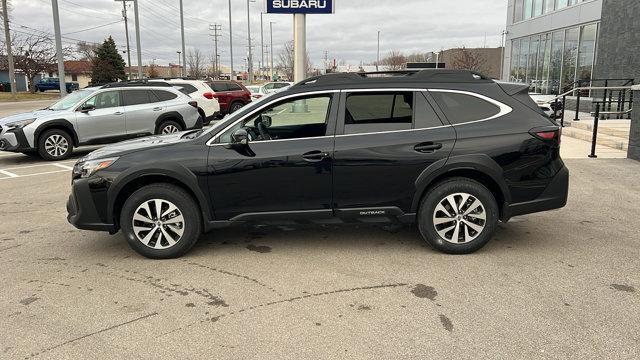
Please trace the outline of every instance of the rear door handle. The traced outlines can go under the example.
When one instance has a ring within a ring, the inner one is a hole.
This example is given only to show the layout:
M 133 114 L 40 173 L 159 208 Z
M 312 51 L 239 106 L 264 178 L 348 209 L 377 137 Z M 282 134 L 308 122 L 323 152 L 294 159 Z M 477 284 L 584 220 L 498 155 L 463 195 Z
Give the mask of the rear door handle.
M 329 157 L 329 154 L 318 150 L 314 150 L 316 151 L 311 151 L 304 154 L 302 156 L 303 159 L 308 162 L 320 162 Z
M 153 108 L 153 111 L 160 111 L 163 109 L 160 107 L 157 107 Z
M 421 143 L 414 146 L 414 150 L 418 152 L 425 153 L 431 153 L 442 148 L 444 146 L 440 143 L 427 142 L 425 143 Z
M 119 115 L 117 116 L 122 115 L 123 115 L 123 112 L 117 111 L 119 112 L 115 112 L 114 115 Z

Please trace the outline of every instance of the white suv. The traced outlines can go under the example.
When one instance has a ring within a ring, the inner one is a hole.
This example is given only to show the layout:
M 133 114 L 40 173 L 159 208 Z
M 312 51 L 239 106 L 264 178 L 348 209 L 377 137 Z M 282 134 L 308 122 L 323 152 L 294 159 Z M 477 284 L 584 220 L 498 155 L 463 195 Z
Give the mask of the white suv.
M 203 118 L 203 124 L 206 125 L 216 118 L 220 111 L 220 106 L 217 100 L 214 96 L 214 92 L 213 91 L 206 82 L 199 80 L 175 79 L 166 79 L 161 81 L 166 82 L 175 87 L 183 93 L 195 99 L 198 103 L 199 110 L 200 114 Z

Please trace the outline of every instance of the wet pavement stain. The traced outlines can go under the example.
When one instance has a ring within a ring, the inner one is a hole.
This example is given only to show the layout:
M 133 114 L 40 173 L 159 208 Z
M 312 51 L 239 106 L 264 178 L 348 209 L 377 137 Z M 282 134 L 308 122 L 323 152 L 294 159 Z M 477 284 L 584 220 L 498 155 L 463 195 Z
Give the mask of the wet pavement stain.
M 611 288 L 615 290 L 624 292 L 628 292 L 632 293 L 636 291 L 637 290 L 633 287 L 628 285 L 614 284 L 610 284 Z
M 433 287 L 424 285 L 425 284 L 418 284 L 414 286 L 414 287 L 411 291 L 416 297 L 423 298 L 429 298 L 427 299 L 434 301 L 438 293 L 437 292 Z
M 440 314 L 439 317 L 441 323 L 444 329 L 448 331 L 448 332 L 452 332 L 453 330 L 453 324 L 451 320 L 446 316 L 442 314 Z
M 264 246 L 248 245 L 246 248 L 251 251 L 257 252 L 260 253 L 270 253 L 272 249 L 272 248 L 268 246 Z
M 188 303 L 184 305 L 187 307 L 191 307 L 191 308 L 195 307 L 195 304 L 193 303 Z
M 370 311 L 371 309 L 371 307 L 367 305 L 359 305 L 357 309 L 357 310 L 362 311 Z
M 250 281 L 258 285 L 266 288 L 270 290 L 280 296 L 282 296 L 281 294 L 271 287 L 265 284 L 258 280 L 242 274 L 235 273 L 222 269 L 215 268 L 207 265 L 202 264 L 195 262 L 188 262 L 189 265 L 191 265 L 206 269 L 226 275 L 231 276 Z
M 27 306 L 36 301 L 40 299 L 40 298 L 33 296 L 26 298 L 19 301 L 20 303 L 21 304 Z
M 19 231 L 19 234 L 28 234 L 32 232 L 32 230 L 23 230 Z

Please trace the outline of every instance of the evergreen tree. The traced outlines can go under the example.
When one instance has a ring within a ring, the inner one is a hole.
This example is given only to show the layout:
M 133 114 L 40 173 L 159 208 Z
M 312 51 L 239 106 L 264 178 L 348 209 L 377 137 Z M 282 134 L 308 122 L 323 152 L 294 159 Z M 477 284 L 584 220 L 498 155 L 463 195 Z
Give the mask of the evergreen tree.
M 95 56 L 92 63 L 92 84 L 101 84 L 113 82 L 117 82 L 119 79 L 123 81 L 127 79 L 125 72 L 125 63 L 118 51 L 115 43 L 111 36 L 104 41 L 102 45 L 98 46 L 95 52 Z

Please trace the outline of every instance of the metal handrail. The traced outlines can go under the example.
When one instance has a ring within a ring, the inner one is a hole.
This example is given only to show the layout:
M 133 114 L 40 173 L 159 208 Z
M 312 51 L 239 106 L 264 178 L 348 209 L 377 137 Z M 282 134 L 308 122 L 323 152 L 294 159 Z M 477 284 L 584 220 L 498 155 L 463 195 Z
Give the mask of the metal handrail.
M 570 94 L 574 93 L 575 91 L 586 90 L 631 90 L 633 86 L 626 86 L 598 87 L 594 87 L 588 86 L 590 87 L 577 87 L 573 89 L 559 95 L 554 98 L 551 99 L 547 102 L 552 102 Z

